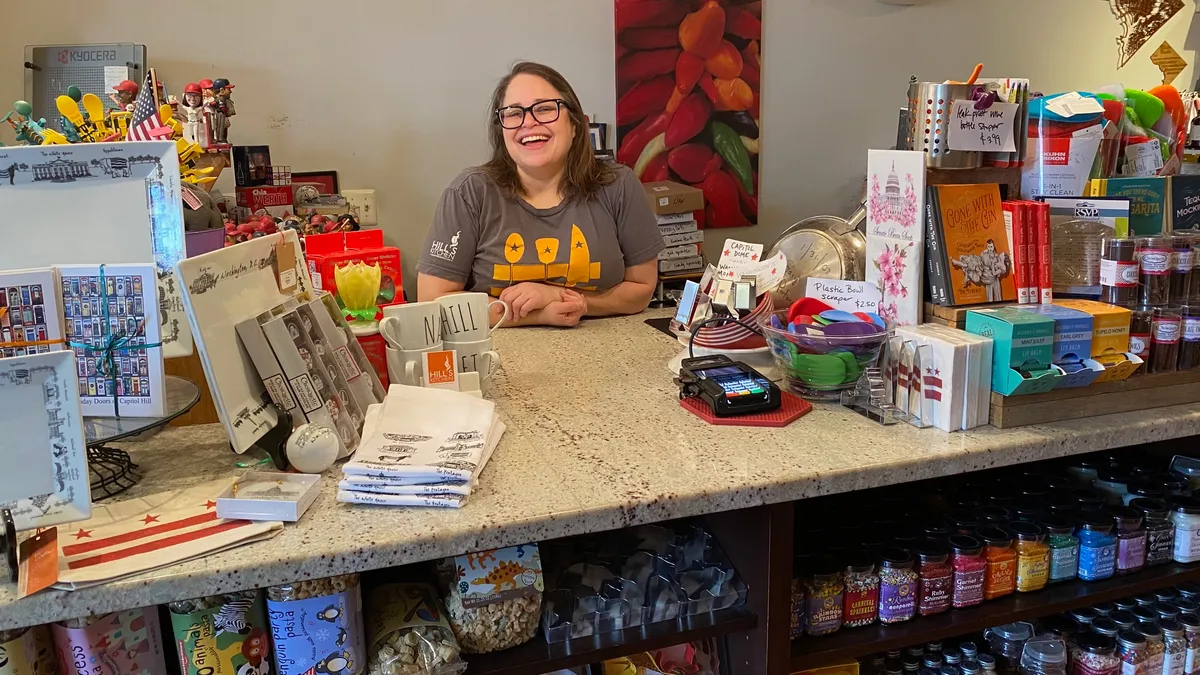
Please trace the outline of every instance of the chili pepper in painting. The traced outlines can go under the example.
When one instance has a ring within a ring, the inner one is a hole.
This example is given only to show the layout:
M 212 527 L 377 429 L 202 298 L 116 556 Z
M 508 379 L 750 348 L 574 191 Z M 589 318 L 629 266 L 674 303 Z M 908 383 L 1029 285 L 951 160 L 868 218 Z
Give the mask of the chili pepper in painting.
M 760 131 L 762 0 L 615 0 L 618 161 L 633 168 L 643 182 L 671 180 L 704 190 L 707 209 L 700 215 L 705 227 L 741 227 L 757 223 Z

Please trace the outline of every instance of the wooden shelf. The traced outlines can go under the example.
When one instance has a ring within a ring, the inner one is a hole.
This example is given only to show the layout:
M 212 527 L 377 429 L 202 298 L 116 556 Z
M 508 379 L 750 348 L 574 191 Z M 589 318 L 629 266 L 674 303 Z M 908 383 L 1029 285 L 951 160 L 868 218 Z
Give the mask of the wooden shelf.
M 1182 565 L 1172 564 L 1153 568 L 1133 575 L 1119 576 L 1097 582 L 1072 581 L 1052 585 L 1041 591 L 1032 593 L 1019 593 L 963 610 L 951 610 L 936 616 L 917 617 L 907 622 L 886 626 L 877 624 L 869 627 L 841 630 L 831 635 L 818 637 L 802 637 L 792 642 L 792 672 L 830 665 L 871 654 L 980 631 L 988 627 L 1050 615 L 1190 581 L 1200 580 L 1200 565 Z
M 747 631 L 757 627 L 757 616 L 746 607 L 736 607 L 704 615 L 697 615 L 681 622 L 665 622 L 645 627 L 632 628 L 589 639 L 579 639 L 564 643 L 547 644 L 540 635 L 530 642 L 508 650 L 481 655 L 465 656 L 469 664 L 468 672 L 472 675 L 527 675 L 531 673 L 546 673 L 692 641 Z

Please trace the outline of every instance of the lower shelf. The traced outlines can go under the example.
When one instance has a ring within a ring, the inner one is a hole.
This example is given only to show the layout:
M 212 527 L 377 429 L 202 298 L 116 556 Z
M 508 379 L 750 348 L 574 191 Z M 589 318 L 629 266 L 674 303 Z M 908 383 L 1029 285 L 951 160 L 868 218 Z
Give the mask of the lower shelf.
M 697 640 L 737 633 L 755 628 L 757 624 L 757 616 L 745 607 L 736 607 L 704 615 L 697 615 L 681 622 L 666 622 L 645 627 L 638 627 L 598 636 L 581 646 L 586 639 L 562 643 L 548 644 L 539 636 L 530 642 L 508 650 L 481 655 L 466 656 L 470 675 L 527 675 L 531 673 L 545 673 Z
M 1032 593 L 1019 593 L 963 610 L 951 610 L 936 616 L 918 617 L 903 623 L 842 630 L 829 636 L 799 638 L 792 643 L 792 672 L 830 665 L 868 655 L 979 631 L 993 626 L 1045 616 L 1186 582 L 1200 580 L 1200 564 L 1186 565 L 1171 564 L 1097 582 L 1074 581 L 1051 585 L 1044 590 Z

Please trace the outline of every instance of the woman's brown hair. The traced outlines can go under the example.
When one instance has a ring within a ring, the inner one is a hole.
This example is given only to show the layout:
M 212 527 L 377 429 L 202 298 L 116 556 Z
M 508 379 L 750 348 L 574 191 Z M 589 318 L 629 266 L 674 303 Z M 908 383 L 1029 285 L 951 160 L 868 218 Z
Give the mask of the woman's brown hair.
M 504 97 L 511 82 L 517 75 L 528 74 L 540 77 L 561 93 L 569 117 L 575 129 L 575 134 L 568 152 L 560 191 L 564 201 L 578 197 L 586 200 L 596 195 L 602 186 L 612 183 L 616 176 L 611 167 L 595 158 L 590 140 L 588 123 L 578 97 L 566 79 L 557 71 L 549 66 L 532 62 L 518 62 L 498 83 L 493 93 L 489 112 L 490 120 L 488 136 L 492 149 L 492 157 L 483 167 L 489 176 L 512 197 L 524 195 L 517 168 L 507 149 L 497 112 L 503 106 Z

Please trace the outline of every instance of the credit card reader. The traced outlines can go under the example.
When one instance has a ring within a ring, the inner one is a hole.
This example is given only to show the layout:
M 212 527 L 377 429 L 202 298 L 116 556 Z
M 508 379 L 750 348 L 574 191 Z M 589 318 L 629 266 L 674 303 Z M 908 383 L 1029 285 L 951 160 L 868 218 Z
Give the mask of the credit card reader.
M 781 392 L 775 384 L 752 368 L 743 363 L 734 361 L 723 354 L 683 359 L 679 374 L 680 398 L 695 397 L 705 402 L 717 416 L 725 417 L 776 410 L 781 406 Z

